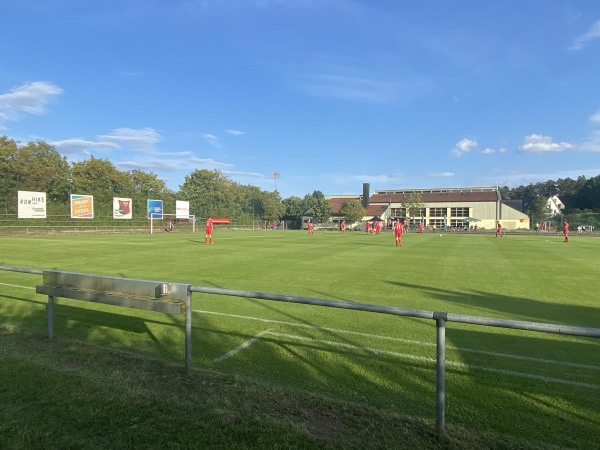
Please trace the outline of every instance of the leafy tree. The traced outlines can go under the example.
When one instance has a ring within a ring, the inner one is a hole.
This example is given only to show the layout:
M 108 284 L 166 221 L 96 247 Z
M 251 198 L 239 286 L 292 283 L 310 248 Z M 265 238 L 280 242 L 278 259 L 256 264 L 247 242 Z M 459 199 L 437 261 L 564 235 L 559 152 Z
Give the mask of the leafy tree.
M 137 204 L 151 198 L 164 199 L 165 213 L 174 213 L 175 198 L 190 201 L 190 211 L 198 217 L 210 215 L 231 217 L 235 220 L 246 220 L 263 216 L 267 221 L 282 218 L 299 222 L 302 215 L 310 209 L 316 221 L 325 222 L 331 217 L 331 207 L 321 191 L 316 190 L 303 198 L 293 197 L 281 201 L 279 195 L 265 192 L 254 186 L 243 186 L 231 181 L 219 171 L 197 170 L 188 175 L 177 193 L 167 188 L 164 181 L 159 179 L 155 173 L 138 170 L 124 172 L 117 170 L 108 160 L 95 158 L 71 164 L 50 145 L 40 140 L 21 145 L 16 141 L 5 136 L 0 136 L 0 212 L 17 213 L 17 190 L 46 191 L 48 196 L 48 210 L 50 214 L 68 214 L 68 192 L 93 194 L 98 207 L 98 212 L 112 210 L 112 196 L 131 196 Z M 581 211 L 600 211 L 600 176 L 588 179 L 583 175 L 574 180 L 570 178 L 546 181 L 510 189 L 505 186 L 499 189 L 503 199 L 522 199 L 526 212 L 537 216 L 534 222 L 547 217 L 546 199 L 556 193 L 566 205 L 565 212 L 574 213 Z M 406 197 L 403 205 L 409 217 L 417 217 L 424 206 L 419 195 L 415 193 Z M 145 208 L 134 208 L 134 217 L 145 217 Z M 345 216 L 351 221 L 352 214 L 346 211 Z
M 262 200 L 263 192 L 258 187 L 249 185 L 238 185 L 235 190 L 234 194 L 236 198 L 234 202 L 235 211 L 232 211 L 231 216 L 236 217 L 240 222 L 251 223 L 251 220 L 262 217 L 263 212 L 262 205 Z
M 421 217 L 421 212 L 425 207 L 420 193 L 416 192 L 412 192 L 407 195 L 403 198 L 402 206 L 406 211 L 407 217 L 413 218 L 417 217 Z
M 147 211 L 146 204 L 148 199 L 163 200 L 163 212 L 166 214 L 173 214 L 175 209 L 175 195 L 173 191 L 168 188 L 163 180 L 159 179 L 155 173 L 135 169 L 121 174 L 124 176 L 117 181 L 112 183 L 112 187 L 114 196 L 129 197 L 133 199 L 134 206 L 132 211 L 134 219 L 141 219 L 147 217 Z
M 595 211 L 600 211 L 600 175 L 587 180 L 573 197 L 573 207 L 580 209 L 591 209 Z
M 263 195 L 262 205 L 263 211 L 263 219 L 272 222 L 278 221 L 285 213 L 285 205 L 282 203 L 281 198 L 278 192 L 274 191 L 275 192 L 265 192 Z
M 303 214 L 306 210 L 304 201 L 299 197 L 293 196 L 281 201 L 285 208 L 283 219 L 292 222 L 294 227 L 299 228 L 301 224 L 301 218 Z
M 357 222 L 362 219 L 365 215 L 365 209 L 362 204 L 359 200 L 352 200 L 342 203 L 340 209 L 340 214 L 345 217 L 348 221 L 352 223 Z
M 545 221 L 549 218 L 551 214 L 551 210 L 548 205 L 547 201 L 548 201 L 547 197 L 540 195 L 534 200 L 529 209 L 529 212 L 532 216 L 532 223 L 535 227 L 539 222 Z
M 0 205 L 2 213 L 15 213 L 17 206 L 17 169 L 15 161 L 15 157 L 17 153 L 17 142 L 13 140 L 9 139 L 5 136 L 0 136 L 0 201 L 4 204 Z
M 17 142 L 4 137 L 0 137 L 0 172 L 2 176 L 0 182 L 0 197 L 5 203 L 7 213 L 10 205 L 11 212 L 16 212 L 17 190 L 24 190 L 46 192 L 49 202 L 49 210 L 54 208 L 55 201 L 65 203 L 67 199 L 68 187 L 67 181 L 69 170 L 69 165 L 65 157 L 61 156 L 52 146 L 42 141 L 32 142 L 24 146 L 19 147 Z
M 312 214 L 316 222 L 320 223 L 324 223 L 329 221 L 331 217 L 332 213 L 331 205 L 329 201 L 323 197 L 319 197 L 321 198 L 317 198 L 315 203 L 312 207 Z
M 265 211 L 265 205 L 270 202 L 265 200 L 266 193 L 254 186 L 243 186 L 228 179 L 218 170 L 208 171 L 202 168 L 185 177 L 185 181 L 177 195 L 181 199 L 190 200 L 190 210 L 198 217 L 227 217 L 238 219 L 245 216 L 258 214 L 262 216 Z M 269 214 L 281 217 L 283 213 L 271 208 Z M 278 192 L 277 194 L 278 201 L 281 202 Z
M 136 169 L 126 173 L 130 176 L 127 185 L 124 190 L 126 194 L 128 187 L 133 197 L 134 194 L 148 198 L 154 197 L 163 192 L 166 187 L 164 181 L 159 179 L 157 175 L 152 172 L 146 172 Z
M 112 216 L 112 200 L 115 195 L 121 195 L 126 191 L 126 187 L 130 185 L 130 180 L 126 173 L 117 170 L 115 166 L 107 159 L 99 159 L 91 156 L 90 159 L 79 162 L 74 162 L 71 169 L 72 193 L 94 195 L 94 202 L 95 216 Z
M 282 201 L 285 207 L 285 213 L 284 217 L 289 220 L 293 220 L 299 218 L 305 212 L 303 200 L 299 197 L 293 196 Z
M 311 194 L 307 194 L 303 199 L 303 214 L 308 211 L 312 209 L 317 205 L 324 199 L 324 194 L 320 191 L 316 190 Z
M 222 201 L 229 189 L 228 185 L 229 181 L 219 170 L 211 170 L 202 169 L 196 171 L 185 177 L 185 180 L 179 191 L 178 197 L 187 199 L 190 203 L 190 212 L 196 215 L 196 217 L 207 217 L 211 216 L 216 217 L 228 215 L 224 210 Z
M 508 187 L 506 186 L 498 188 L 501 195 L 502 199 L 511 199 L 511 189 Z
M 56 182 L 58 178 L 68 177 L 69 165 L 65 157 L 63 157 L 50 145 L 42 141 L 36 141 L 19 148 L 15 156 L 15 162 L 20 180 L 20 184 L 19 188 L 23 190 L 46 191 L 50 188 L 55 188 L 60 184 Z

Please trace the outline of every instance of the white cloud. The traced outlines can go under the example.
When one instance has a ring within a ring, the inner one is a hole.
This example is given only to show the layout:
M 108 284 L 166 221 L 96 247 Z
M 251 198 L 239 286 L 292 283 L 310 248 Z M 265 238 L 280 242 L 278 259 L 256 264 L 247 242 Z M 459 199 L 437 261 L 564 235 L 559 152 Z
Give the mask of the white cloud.
M 240 135 L 244 135 L 245 133 L 244 131 L 240 131 L 236 130 L 226 129 L 227 130 L 223 130 L 227 133 L 236 136 Z
M 207 167 L 233 167 L 233 164 L 219 162 L 209 158 L 208 159 L 196 158 L 191 158 L 187 160 L 189 161 L 187 162 L 196 166 Z
M 294 88 L 315 97 L 340 99 L 346 101 L 382 104 L 405 103 L 432 89 L 432 83 L 428 77 L 423 75 L 409 72 L 395 74 L 391 76 L 384 71 L 377 72 L 371 68 L 335 63 L 336 57 L 332 55 L 327 57 L 327 62 L 323 64 L 324 56 L 320 61 L 304 64 L 300 67 L 291 67 L 288 71 L 288 76 Z
M 591 116 L 590 115 L 589 121 L 593 123 L 597 123 L 600 124 L 600 110 L 598 110 L 598 111 Z
M 579 145 L 579 149 L 584 151 L 595 152 L 600 152 L 600 130 L 596 130 L 592 132 L 591 137 L 586 141 Z
M 432 177 L 454 177 L 456 173 L 452 172 L 440 172 L 438 173 L 429 173 L 425 176 Z
M 212 146 L 216 148 L 220 149 L 223 147 L 218 137 L 212 134 L 206 133 L 200 135 L 204 138 L 205 138 L 208 143 Z
M 600 39 L 600 20 L 597 20 L 590 28 L 587 32 L 576 38 L 573 43 L 569 48 L 569 50 L 582 50 L 587 43 L 595 39 Z
M 358 101 L 362 101 L 374 103 L 390 103 L 395 101 L 398 97 L 397 88 L 393 83 L 371 79 L 364 77 L 319 73 L 301 74 L 303 80 L 301 89 L 310 94 L 317 97 L 329 97 L 347 100 Z
M 531 153 L 537 153 L 560 152 L 573 148 L 572 144 L 565 142 L 561 142 L 557 143 L 553 142 L 552 138 L 548 136 L 544 136 L 540 134 L 532 134 L 524 138 L 524 143 L 519 147 L 522 152 Z
M 40 115 L 45 113 L 48 103 L 57 96 L 63 93 L 63 89 L 49 82 L 39 81 L 24 84 L 14 88 L 8 93 L 0 95 L 0 120 L 18 120 L 21 114 L 27 114 Z
M 63 140 L 49 142 L 49 144 L 61 151 L 67 153 L 79 153 L 89 149 L 94 149 L 108 151 L 115 150 L 119 148 L 117 144 L 109 142 L 96 142 L 77 137 Z
M 140 170 L 159 171 L 175 172 L 187 166 L 183 161 L 163 160 L 148 160 L 146 161 L 134 161 L 116 162 L 115 165 L 119 170 Z
M 477 141 L 465 138 L 458 142 L 452 152 L 455 156 L 459 157 L 469 152 L 473 149 L 477 147 L 478 145 Z
M 485 155 L 489 155 L 495 153 L 495 150 L 490 148 L 486 148 L 482 150 L 481 149 L 480 153 Z
M 240 177 L 244 177 L 261 179 L 265 179 L 270 178 L 265 175 L 260 173 L 250 172 L 243 172 L 227 171 L 223 171 L 222 170 L 223 174 L 233 176 Z
M 0 111 L 0 130 L 4 130 L 7 128 L 3 126 L 2 123 L 9 120 L 8 116 Z
M 154 145 L 161 140 L 160 136 L 154 129 L 148 128 L 139 129 L 123 128 L 113 130 L 110 134 L 100 135 L 96 136 L 97 140 L 91 140 L 77 137 L 48 142 L 61 151 L 71 155 L 75 155 L 79 153 L 90 155 L 93 150 L 108 152 L 125 148 L 129 150 L 142 150 L 148 154 L 160 154 L 153 150 Z M 174 153 L 166 153 L 172 157 Z
M 150 151 L 146 151 L 143 153 L 147 155 L 166 156 L 172 157 L 183 156 L 191 156 L 194 154 L 190 151 L 180 151 L 176 152 L 168 151 L 157 151 L 154 150 Z
M 120 128 L 112 131 L 111 134 L 96 136 L 101 140 L 110 142 L 120 147 L 125 146 L 136 148 L 151 148 L 162 139 L 160 136 L 153 128 L 134 129 L 128 128 Z

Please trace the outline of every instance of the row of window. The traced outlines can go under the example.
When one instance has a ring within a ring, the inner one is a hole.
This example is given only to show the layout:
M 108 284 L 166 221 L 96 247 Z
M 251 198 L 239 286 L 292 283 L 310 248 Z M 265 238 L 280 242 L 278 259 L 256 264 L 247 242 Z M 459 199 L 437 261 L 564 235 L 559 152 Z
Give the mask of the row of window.
M 449 217 L 455 217 L 460 218 L 469 216 L 469 207 L 454 207 L 450 208 L 424 208 L 420 209 L 419 213 L 411 216 L 416 217 L 440 217 L 440 218 L 448 216 L 448 210 L 450 210 Z M 391 217 L 406 217 L 406 208 L 391 208 Z M 427 214 L 427 209 L 429 210 L 429 214 Z
M 446 219 L 425 219 L 421 221 L 420 219 L 409 219 L 409 225 L 415 225 L 421 222 L 426 226 L 432 227 L 433 226 L 441 229 L 449 227 L 454 228 L 469 228 L 471 225 L 466 221 L 458 219 L 453 219 L 447 222 Z M 477 228 L 477 225 L 474 227 Z

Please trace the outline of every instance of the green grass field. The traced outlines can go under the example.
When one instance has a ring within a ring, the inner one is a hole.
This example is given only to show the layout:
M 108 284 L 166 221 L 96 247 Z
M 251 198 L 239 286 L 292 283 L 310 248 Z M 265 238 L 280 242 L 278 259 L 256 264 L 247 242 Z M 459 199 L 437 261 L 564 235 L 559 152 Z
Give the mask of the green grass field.
M 573 236 L 567 245 L 555 235 L 519 235 L 496 239 L 492 235 L 432 234 L 404 234 L 402 248 L 395 248 L 391 232 L 376 236 L 359 233 L 317 232 L 313 237 L 298 231 L 214 232 L 215 245 L 204 245 L 203 234 L 167 233 L 148 235 L 0 236 L 0 265 L 187 283 L 197 285 L 512 319 L 600 328 L 600 239 Z M 304 305 L 212 295 L 193 294 L 193 367 L 259 381 L 275 388 L 319 394 L 329 398 L 435 423 L 435 323 L 427 320 Z M 447 323 L 446 425 L 479 433 L 506 436 L 545 448 L 596 448 L 600 439 L 600 339 L 587 338 Z M 141 356 L 184 365 L 184 317 L 59 299 L 55 312 L 55 337 L 60 340 L 91 343 L 101 348 L 133 352 Z M 41 335 L 47 328 L 46 299 L 32 290 L 42 277 L 0 270 L 0 329 L 4 335 L 26 333 Z

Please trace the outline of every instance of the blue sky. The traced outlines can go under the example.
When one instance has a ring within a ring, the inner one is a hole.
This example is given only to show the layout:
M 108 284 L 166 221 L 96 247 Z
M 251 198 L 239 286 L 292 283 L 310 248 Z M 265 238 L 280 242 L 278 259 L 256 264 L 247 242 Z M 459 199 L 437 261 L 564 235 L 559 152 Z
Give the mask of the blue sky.
M 360 194 L 366 181 L 372 190 L 502 185 L 512 187 L 552 179 L 600 175 L 600 1 L 526 0 L 485 1 L 315 0 L 0 0 L 0 134 L 24 143 L 41 138 L 73 161 L 94 157 L 108 159 L 120 170 L 140 169 L 154 172 L 175 191 L 195 169 L 218 169 L 234 181 L 280 192 L 283 198 L 320 191 L 326 194 Z

